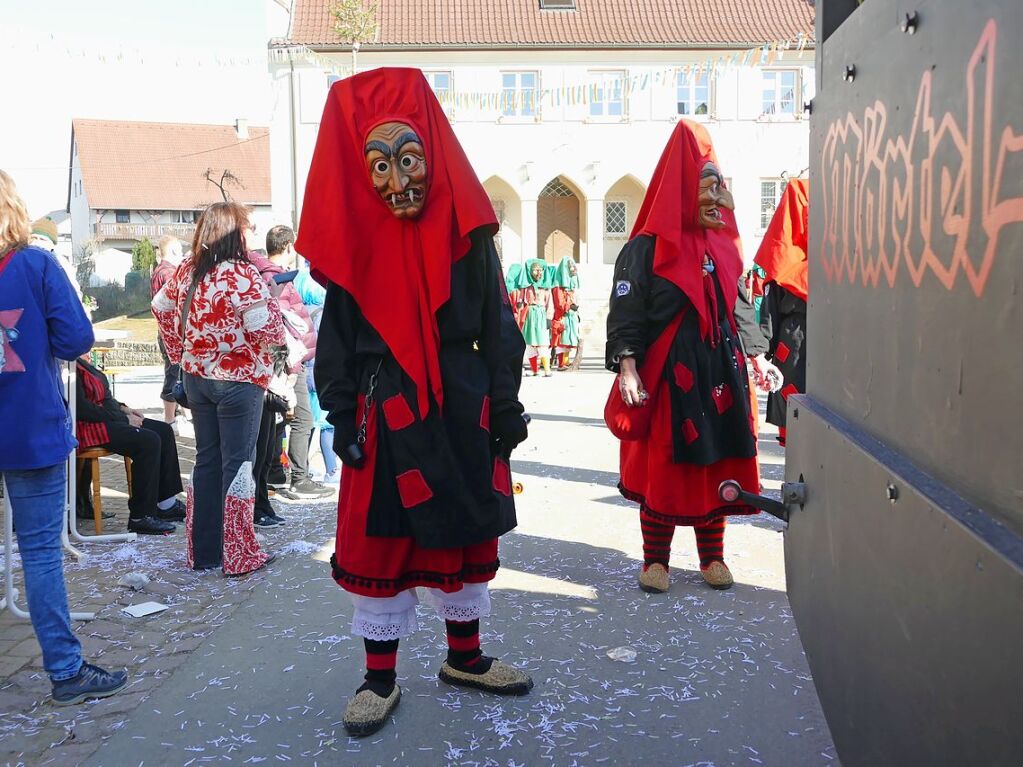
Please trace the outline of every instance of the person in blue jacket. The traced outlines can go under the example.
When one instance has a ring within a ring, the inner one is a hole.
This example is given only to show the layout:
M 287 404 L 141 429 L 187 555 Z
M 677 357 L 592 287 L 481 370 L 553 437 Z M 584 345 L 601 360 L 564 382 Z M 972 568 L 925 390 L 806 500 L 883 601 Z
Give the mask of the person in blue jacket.
M 64 579 L 61 537 L 66 487 L 66 459 L 76 446 L 71 418 L 62 397 L 57 360 L 73 360 L 91 349 L 94 339 L 92 327 L 67 275 L 51 253 L 28 245 L 31 229 L 27 211 L 10 176 L 0 169 L 0 435 L 0 474 L 13 512 L 31 621 L 43 654 L 44 667 L 51 680 L 53 702 L 66 705 L 115 694 L 127 684 L 127 671 L 110 672 L 83 661 L 80 643 L 72 631 Z

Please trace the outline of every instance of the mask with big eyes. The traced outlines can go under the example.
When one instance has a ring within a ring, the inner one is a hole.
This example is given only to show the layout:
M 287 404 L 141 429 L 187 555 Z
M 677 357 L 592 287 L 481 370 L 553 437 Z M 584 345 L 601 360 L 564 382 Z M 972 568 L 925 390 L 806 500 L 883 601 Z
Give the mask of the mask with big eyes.
M 389 122 L 380 125 L 373 129 L 366 138 L 365 157 L 373 186 L 384 202 L 395 216 L 402 219 L 413 219 L 419 216 L 424 206 L 427 188 L 428 172 L 422 141 L 414 129 L 405 123 Z
M 568 269 L 571 277 L 575 277 L 577 274 L 577 267 L 575 262 L 569 262 Z
M 722 229 L 725 225 L 721 209 L 734 210 L 734 202 L 730 192 L 726 189 L 720 172 L 713 163 L 709 162 L 703 166 L 699 183 L 697 222 L 701 226 L 708 229 Z
M 535 283 L 541 282 L 543 275 L 544 270 L 542 266 L 538 264 L 534 264 L 530 271 L 532 279 Z

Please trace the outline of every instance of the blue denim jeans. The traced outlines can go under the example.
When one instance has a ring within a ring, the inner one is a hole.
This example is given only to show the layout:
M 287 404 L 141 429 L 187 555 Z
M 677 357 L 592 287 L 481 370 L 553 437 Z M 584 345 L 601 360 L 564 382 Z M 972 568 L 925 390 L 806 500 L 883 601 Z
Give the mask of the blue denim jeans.
M 253 466 L 265 392 L 262 388 L 251 383 L 213 380 L 186 374 L 184 381 L 195 429 L 196 457 L 192 475 L 192 492 L 193 510 L 190 532 L 191 557 L 194 570 L 222 566 L 227 573 L 235 574 L 246 568 L 253 569 L 253 559 L 260 557 L 252 528 L 254 497 Z M 229 518 L 225 526 L 225 507 L 246 505 L 243 515 L 249 527 L 243 533 L 244 541 L 225 540 L 224 531 L 237 529 Z
M 44 666 L 52 681 L 62 681 L 76 676 L 82 664 L 81 646 L 71 627 L 63 569 L 61 530 L 65 523 L 64 508 L 66 481 L 66 464 L 33 470 L 6 470 L 2 472 L 10 497 L 23 571 L 28 608 L 35 633 L 42 650 Z

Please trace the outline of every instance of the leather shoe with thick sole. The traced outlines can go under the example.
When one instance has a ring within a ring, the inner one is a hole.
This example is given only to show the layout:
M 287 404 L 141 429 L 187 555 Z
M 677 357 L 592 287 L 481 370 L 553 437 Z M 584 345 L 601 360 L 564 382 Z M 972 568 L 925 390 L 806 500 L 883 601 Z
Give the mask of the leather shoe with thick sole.
M 166 535 L 175 532 L 176 527 L 173 523 L 159 519 L 153 516 L 147 516 L 136 519 L 129 519 L 127 527 L 128 531 L 143 535 Z
M 173 522 L 185 520 L 186 512 L 186 505 L 179 499 L 175 499 L 175 504 L 168 509 L 157 509 L 155 516 L 160 520 Z

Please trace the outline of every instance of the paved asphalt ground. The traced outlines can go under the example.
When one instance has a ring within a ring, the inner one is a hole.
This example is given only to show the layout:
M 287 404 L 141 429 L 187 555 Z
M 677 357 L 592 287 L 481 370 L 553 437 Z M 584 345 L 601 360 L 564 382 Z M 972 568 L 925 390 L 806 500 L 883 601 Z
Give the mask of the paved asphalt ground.
M 582 371 L 524 381 L 523 398 L 533 416 L 530 441 L 516 454 L 513 469 L 526 490 L 518 498 L 520 527 L 502 540 L 502 570 L 493 586 L 494 615 L 483 623 L 484 651 L 529 669 L 537 685 L 527 698 L 501 699 L 447 687 L 435 678 L 444 654 L 443 623 L 422 607 L 422 631 L 400 646 L 399 679 L 405 694 L 392 722 L 371 739 L 348 739 L 340 722 L 345 700 L 362 680 L 361 643 L 349 635 L 350 603 L 330 578 L 326 560 L 333 542 L 334 510 L 332 503 L 281 507 L 290 524 L 266 533 L 268 547 L 282 554 L 257 589 L 192 652 L 173 674 L 136 707 L 86 763 L 111 767 L 224 764 L 371 765 L 782 765 L 838 765 L 785 595 L 781 525 L 767 517 L 746 518 L 728 525 L 725 555 L 738 581 L 732 590 L 718 593 L 702 585 L 691 530 L 680 528 L 675 537 L 671 589 L 667 595 L 645 595 L 635 585 L 642 551 L 636 509 L 616 492 L 617 445 L 599 420 L 610 376 Z M 769 432 L 762 441 L 762 469 L 769 489 L 781 480 L 781 453 Z M 623 646 L 635 652 L 634 663 L 612 660 L 607 653 Z

